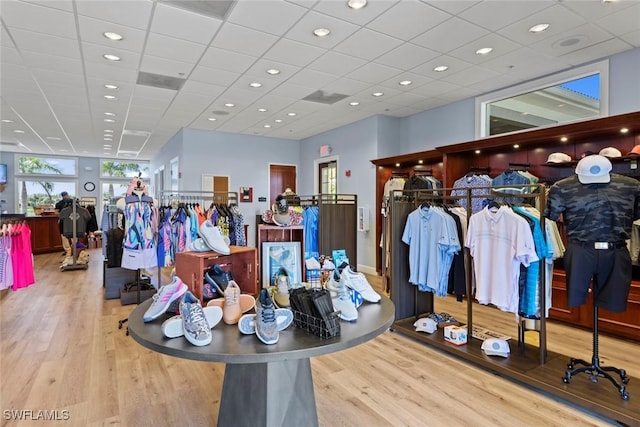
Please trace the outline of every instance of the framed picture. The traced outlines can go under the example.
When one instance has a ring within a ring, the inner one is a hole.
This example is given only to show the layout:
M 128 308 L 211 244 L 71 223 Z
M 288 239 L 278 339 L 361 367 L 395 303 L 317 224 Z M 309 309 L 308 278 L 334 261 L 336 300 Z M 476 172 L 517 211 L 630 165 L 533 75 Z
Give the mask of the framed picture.
M 302 283 L 301 249 L 300 242 L 264 242 L 262 245 L 262 262 L 261 266 L 262 276 L 262 286 L 274 285 L 274 278 L 280 268 L 284 268 L 289 276 L 291 284 Z

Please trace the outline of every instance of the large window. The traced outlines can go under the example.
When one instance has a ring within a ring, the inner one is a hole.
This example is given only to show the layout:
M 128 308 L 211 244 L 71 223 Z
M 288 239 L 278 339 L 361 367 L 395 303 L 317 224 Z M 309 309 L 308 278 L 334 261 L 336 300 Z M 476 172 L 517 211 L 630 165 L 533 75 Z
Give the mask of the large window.
M 321 194 L 337 194 L 337 161 L 333 160 L 328 162 L 320 163 L 318 166 L 319 178 L 319 182 L 320 186 L 319 190 Z
M 18 202 L 18 212 L 30 215 L 39 214 L 44 207 L 53 207 L 57 201 L 61 199 L 60 193 L 65 191 L 72 195 L 76 194 L 76 185 L 75 181 L 58 181 L 50 179 L 40 179 L 36 180 L 28 179 L 18 179 L 16 182 L 19 193 Z
M 520 131 L 532 128 L 549 126 L 606 116 L 608 112 L 608 60 L 578 68 L 477 98 L 476 103 L 479 108 L 477 116 L 477 136 L 482 137 Z
M 73 158 L 46 157 L 31 155 L 16 155 L 16 171 L 17 212 L 32 215 L 39 212 L 42 207 L 54 205 L 60 198 L 60 193 L 66 191 L 72 195 L 76 193 L 77 159 Z
M 101 176 L 105 178 L 131 178 L 140 176 L 145 179 L 149 178 L 149 164 L 142 162 L 121 162 L 109 160 L 101 160 Z

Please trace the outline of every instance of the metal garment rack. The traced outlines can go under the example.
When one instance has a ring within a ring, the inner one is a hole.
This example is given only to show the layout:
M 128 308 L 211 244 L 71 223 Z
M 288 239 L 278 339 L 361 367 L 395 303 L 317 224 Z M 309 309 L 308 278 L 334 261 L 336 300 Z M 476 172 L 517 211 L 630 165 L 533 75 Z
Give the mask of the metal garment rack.
M 230 205 L 237 205 L 239 198 L 237 192 L 195 191 L 167 191 L 160 191 L 158 195 L 159 199 L 159 204 L 162 206 L 176 206 L 180 203 L 224 203 Z
M 531 192 L 524 194 L 495 193 L 496 190 L 515 187 L 513 186 L 496 186 L 457 188 L 448 188 L 428 190 L 395 190 L 389 198 L 389 209 L 387 214 L 391 216 L 392 224 L 390 228 L 391 236 L 385 236 L 386 226 L 383 230 L 383 242 L 391 238 L 391 244 L 405 245 L 400 240 L 400 226 L 406 222 L 406 216 L 393 218 L 394 214 L 401 212 L 407 214 L 422 203 L 455 201 L 454 200 L 466 199 L 467 220 L 471 218 L 472 201 L 479 198 L 485 199 L 509 197 L 515 197 L 527 200 L 537 201 L 538 206 L 544 208 L 546 192 L 543 184 L 519 184 L 517 188 L 529 188 Z M 413 295 L 413 304 L 408 305 L 395 299 L 406 297 L 407 293 L 398 297 L 394 298 L 394 288 L 398 291 L 397 286 L 414 286 L 413 292 L 417 292 L 417 286 L 406 282 L 408 274 L 401 276 L 398 264 L 402 263 L 406 264 L 406 259 L 399 259 L 392 253 L 390 263 L 391 274 L 389 278 L 392 298 L 396 304 L 396 319 L 407 318 L 406 313 L 413 312 L 408 317 L 417 317 L 421 311 L 419 300 Z M 539 277 L 539 292 L 538 296 L 540 309 L 539 328 L 539 360 L 541 365 L 547 361 L 546 328 L 546 275 L 544 269 L 544 260 L 541 260 L 541 265 Z M 471 257 L 468 250 L 461 241 L 462 248 L 465 252 L 466 288 L 467 319 L 466 323 L 469 337 L 472 338 L 473 321 L 472 274 Z M 545 220 L 542 208 L 540 211 L 540 224 L 543 234 L 546 238 Z M 518 339 L 524 339 L 523 326 L 522 320 L 519 324 Z M 433 294 L 430 294 L 431 302 L 427 306 L 433 307 Z M 451 195 L 452 190 L 463 193 L 460 195 Z M 400 251 L 400 257 L 409 252 L 404 249 Z M 394 279 L 398 279 L 407 283 L 394 283 Z M 472 194 L 479 191 L 483 194 Z M 393 235 L 396 230 L 399 235 Z M 411 206 L 405 205 L 412 202 Z M 383 264 L 387 261 L 383 258 Z M 401 202 L 405 207 L 400 206 Z

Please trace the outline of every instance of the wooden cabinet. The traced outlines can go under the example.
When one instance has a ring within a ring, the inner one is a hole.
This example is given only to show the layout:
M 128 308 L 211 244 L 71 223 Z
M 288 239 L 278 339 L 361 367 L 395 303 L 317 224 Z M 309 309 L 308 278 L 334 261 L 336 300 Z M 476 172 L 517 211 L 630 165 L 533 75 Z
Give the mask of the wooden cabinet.
M 256 244 L 258 251 L 258 279 L 263 287 L 268 286 L 268 283 L 263 283 L 262 276 L 262 255 L 263 243 L 268 242 L 300 242 L 300 261 L 303 282 L 305 277 L 304 250 L 304 229 L 302 225 L 282 227 L 274 225 L 262 224 L 258 224 L 257 229 Z
M 31 231 L 31 238 L 32 254 L 38 254 L 47 253 L 59 251 L 63 251 L 62 241 L 59 229 L 58 220 L 58 216 L 34 216 L 30 217 L 26 217 L 25 220 Z
M 215 252 L 184 252 L 176 254 L 176 274 L 189 288 L 192 293 L 203 302 L 203 292 L 204 274 L 212 265 L 217 264 L 221 265 L 225 270 L 230 271 L 234 279 L 241 289 L 241 292 L 255 296 L 259 293 L 258 283 L 256 274 L 257 266 L 256 249 L 251 247 L 231 246 L 231 251 L 230 255 L 222 255 Z

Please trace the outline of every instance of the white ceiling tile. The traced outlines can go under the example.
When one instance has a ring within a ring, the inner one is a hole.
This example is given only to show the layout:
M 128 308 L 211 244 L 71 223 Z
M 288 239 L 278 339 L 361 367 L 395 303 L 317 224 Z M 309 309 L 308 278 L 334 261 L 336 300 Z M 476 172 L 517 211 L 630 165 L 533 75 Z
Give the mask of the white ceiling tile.
M 353 95 L 358 94 L 370 87 L 370 85 L 366 83 L 351 79 L 343 77 L 332 82 L 322 87 L 321 89 L 333 93 L 340 93 L 344 94 Z M 369 95 L 374 90 L 370 90 L 368 94 Z
M 432 6 L 447 12 L 451 14 L 456 15 L 480 2 L 478 1 L 458 0 L 454 1 L 436 0 L 431 1 L 423 0 L 424 2 L 429 4 Z
M 247 70 L 246 74 L 258 77 L 266 76 L 268 78 L 278 82 L 284 81 L 301 69 L 301 67 L 283 63 L 267 59 L 262 58 L 258 60 Z M 276 75 L 271 75 L 265 72 L 269 69 L 276 69 L 280 71 L 280 73 Z
M 81 44 L 83 57 L 86 62 L 92 62 L 105 63 L 118 68 L 122 68 L 137 69 L 140 61 L 140 53 L 132 51 L 122 50 L 115 47 L 110 48 L 106 48 L 103 46 L 84 42 Z M 122 59 L 119 61 L 110 61 L 103 58 L 103 54 L 114 54 Z
M 347 38 L 352 34 L 359 29 L 359 26 L 337 19 L 327 15 L 315 12 L 309 12 L 285 34 L 285 38 L 316 46 L 327 49 L 330 49 Z M 318 37 L 313 34 L 313 29 L 323 28 L 331 30 L 330 35 L 325 37 Z
M 289 97 L 282 95 L 278 95 L 270 93 L 259 99 L 258 104 L 260 107 L 257 108 L 267 108 L 270 115 L 296 102 L 300 98 Z M 280 119 L 286 120 L 285 116 Z
M 243 73 L 256 61 L 255 57 L 214 47 L 209 47 L 206 51 L 199 64 L 206 67 L 214 68 L 239 73 Z
M 494 33 L 490 33 L 459 48 L 449 52 L 450 56 L 475 64 L 480 64 L 491 59 L 515 50 L 520 48 L 522 46 Z M 493 48 L 493 51 L 486 55 L 479 55 L 475 53 L 478 49 L 488 47 Z
M 488 34 L 488 30 L 461 19 L 454 17 L 431 29 L 411 40 L 412 43 L 434 50 L 444 53 L 449 52 Z
M 193 63 L 174 61 L 168 59 L 156 57 L 149 55 L 145 55 L 140 67 L 140 71 L 162 75 L 183 78 L 191 73 L 193 67 Z
M 498 31 L 499 34 L 521 44 L 526 46 L 546 38 L 555 36 L 569 29 L 577 27 L 585 23 L 585 19 L 561 5 L 555 5 L 535 14 L 525 18 L 517 23 L 507 26 Z M 537 24 L 549 24 L 550 28 L 540 33 L 530 33 L 528 29 Z
M 329 51 L 307 66 L 308 68 L 313 70 L 320 71 L 338 76 L 342 76 L 348 74 L 366 64 L 367 61 L 347 55 L 331 51 Z
M 301 67 L 305 66 L 323 54 L 326 50 L 321 48 L 286 39 L 280 39 L 264 56 L 264 58 L 283 63 Z
M 364 25 L 370 22 L 377 17 L 396 4 L 400 0 L 378 0 L 374 1 L 369 1 L 366 7 L 359 10 L 353 10 L 346 6 L 345 1 L 320 1 L 314 6 L 313 10 L 359 25 Z
M 61 10 L 68 12 L 73 12 L 73 2 L 70 0 L 21 0 L 27 3 L 31 3 L 36 4 L 40 6 L 49 7 Z
M 616 1 L 612 2 L 596 1 L 570 1 L 566 2 L 562 2 L 563 7 L 570 9 L 586 19 L 593 21 L 617 12 L 637 4 L 635 1 Z
M 68 38 L 55 36 L 41 33 L 14 28 L 10 30 L 12 36 L 22 52 L 30 52 L 43 53 L 67 58 L 80 59 L 80 50 L 77 40 Z
M 217 100 L 221 105 L 228 102 L 234 103 L 237 106 L 233 108 L 229 111 L 240 111 L 264 95 L 263 93 L 259 93 L 254 90 L 233 87 L 227 89 Z
M 371 86 L 362 90 L 356 94 L 359 98 L 364 100 L 368 99 L 377 102 L 385 102 L 385 99 L 401 93 L 404 91 L 397 89 L 385 86 Z M 371 94 L 381 92 L 382 91 L 383 95 L 382 96 L 376 97 Z
M 2 65 L 9 64 L 21 65 L 25 63 L 22 57 L 15 48 L 8 46 L 3 45 L 0 49 L 0 56 L 2 59 Z
M 190 80 L 223 86 L 229 86 L 238 79 L 241 75 L 240 73 L 217 69 L 210 68 L 199 65 L 192 71 L 192 73 L 189 77 Z
M 444 81 L 440 80 L 436 80 L 428 83 L 415 88 L 412 91 L 412 93 L 432 97 L 430 96 L 436 97 L 440 95 L 460 88 L 463 85 L 458 85 Z
M 308 87 L 295 85 L 285 82 L 273 90 L 271 94 L 275 96 L 281 96 L 298 100 L 304 98 L 316 90 L 312 87 Z
M 232 87 L 236 88 L 250 91 L 261 95 L 265 94 L 281 83 L 269 78 L 266 74 L 261 77 L 257 77 L 245 74 L 235 81 Z M 249 85 L 252 83 L 259 83 L 262 85 L 259 87 L 253 87 Z
M 107 21 L 90 17 L 78 15 L 78 23 L 80 36 L 80 40 L 97 45 L 101 45 L 105 47 L 131 51 L 132 52 L 140 52 L 144 46 L 146 38 L 146 32 L 140 29 L 120 25 Z M 119 41 L 114 41 L 107 38 L 102 34 L 106 32 L 114 32 L 121 35 L 123 39 Z
M 411 72 L 431 78 L 436 79 L 440 79 L 444 77 L 448 74 L 454 73 L 473 66 L 471 63 L 446 55 L 442 55 L 419 66 L 412 69 Z M 444 72 L 437 72 L 433 69 L 438 66 L 446 66 L 449 68 Z
M 382 86 L 386 86 L 404 92 L 411 91 L 413 87 L 417 87 L 430 82 L 432 79 L 428 77 L 416 74 L 409 72 L 404 72 L 396 76 L 381 83 Z M 410 85 L 404 86 L 400 85 L 399 82 L 404 80 L 408 80 L 412 82 Z
M 583 64 L 594 60 L 599 59 L 599 55 L 594 55 L 594 51 L 591 47 L 583 49 L 577 50 L 562 56 L 562 59 L 575 66 Z M 610 39 L 597 44 L 597 52 L 607 55 L 614 55 L 632 48 L 632 46 L 625 42 L 617 39 Z
M 209 97 L 213 100 L 225 91 L 227 87 L 220 85 L 215 85 L 197 81 L 193 80 L 187 80 L 184 84 L 179 92 L 189 93 L 193 93 L 198 94 Z
M 119 66 L 119 64 L 110 63 L 104 60 L 101 62 L 85 61 L 85 67 L 87 75 L 91 78 L 109 80 L 107 81 L 116 83 L 119 82 L 136 83 L 138 74 L 137 68 L 128 68 Z
M 300 86 L 316 88 L 318 89 L 336 80 L 339 76 L 334 75 L 320 72 L 308 69 L 303 69 L 287 80 L 287 84 L 288 83 Z
M 227 19 L 230 22 L 279 36 L 281 36 L 285 33 L 307 12 L 306 8 L 279 0 L 272 0 L 270 1 L 241 1 L 237 2 Z M 267 15 L 270 19 L 264 19 Z
M 482 1 L 460 13 L 458 16 L 483 27 L 487 29 L 495 31 L 517 21 L 527 17 L 555 4 L 553 0 L 539 0 L 537 1 Z
M 420 102 L 426 98 L 422 95 L 415 94 L 411 92 L 403 92 L 385 99 L 385 103 L 401 106 L 411 106 L 415 103 Z
M 597 25 L 617 36 L 625 34 L 632 31 L 637 31 L 640 27 L 640 3 L 634 1 L 634 5 L 625 9 L 602 18 L 597 21 Z
M 501 74 L 489 69 L 478 67 L 471 68 L 468 68 L 457 73 L 446 76 L 441 80 L 465 87 L 473 86 L 475 83 L 499 76 Z
M 409 43 L 405 43 L 380 57 L 375 60 L 376 63 L 404 69 L 411 69 L 440 55 L 440 54 L 432 50 L 428 49 Z
M 530 45 L 531 48 L 543 54 L 556 57 L 599 43 L 612 38 L 610 34 L 593 25 L 587 24 L 566 31 L 553 37 L 548 38 L 536 43 Z M 591 55 L 601 57 L 597 50 L 593 50 Z
M 34 68 L 41 68 L 68 73 L 80 75 L 83 75 L 82 62 L 78 59 L 62 58 L 64 57 L 29 52 L 25 52 L 23 55 L 25 63 Z M 3 56 L 2 61 L 6 60 Z
M 335 50 L 342 53 L 355 56 L 367 60 L 372 60 L 397 47 L 402 44 L 401 40 L 386 35 L 378 32 L 364 28 L 353 34 L 349 39 L 336 46 Z
M 135 97 L 143 99 L 147 104 L 149 100 L 150 101 L 154 101 L 152 105 L 154 109 L 155 108 L 166 108 L 161 106 L 164 103 L 168 104 L 177 94 L 177 91 L 161 88 L 147 86 L 141 85 L 135 85 Z
M 445 93 L 441 94 L 438 98 L 442 99 L 448 103 L 454 102 L 465 99 L 477 96 L 481 94 L 481 92 L 472 88 L 468 87 L 459 87 L 461 88 Z
M 124 4 L 117 8 L 112 0 L 92 0 L 90 1 L 76 1 L 76 5 L 79 15 L 84 15 L 130 27 L 146 30 L 149 26 L 152 8 L 154 2 L 150 0 L 146 0 L 130 1 L 126 2 L 126 7 L 122 7 Z
M 55 71 L 48 69 L 32 69 L 33 73 L 35 77 L 38 81 L 56 81 L 65 82 L 66 84 L 78 86 L 84 86 L 84 77 L 81 75 L 57 71 Z
M 568 68 L 571 64 L 563 58 L 553 58 L 528 48 L 522 48 L 489 60 L 483 63 L 481 67 L 490 69 L 503 74 L 519 76 L 523 81 L 534 77 L 548 74 Z
M 451 15 L 447 13 L 416 0 L 405 0 L 399 2 L 387 11 L 384 15 L 380 16 L 367 24 L 367 28 L 407 41 L 447 20 Z
M 256 57 L 262 56 L 279 38 L 264 32 L 257 31 L 237 25 L 229 23 L 225 23 L 219 31 L 211 45 L 215 47 L 218 47 Z
M 491 92 L 511 86 L 518 83 L 522 83 L 523 79 L 516 77 L 503 74 L 499 74 L 499 75 L 488 79 L 477 82 L 473 84 L 473 89 L 477 90 L 482 93 L 486 93 Z
M 21 28 L 27 30 L 69 38 L 75 38 L 77 34 L 73 14 L 56 9 L 23 2 L 11 1 L 2 0 L 2 17 L 5 24 L 10 28 Z
M 147 42 L 145 50 L 145 56 L 147 55 L 177 61 L 196 64 L 204 52 L 207 46 L 177 39 L 155 33 L 150 33 Z
M 630 32 L 619 37 L 622 39 L 622 40 L 637 48 L 640 47 L 640 28 L 639 30 Z
M 385 81 L 394 76 L 398 75 L 403 72 L 401 69 L 387 66 L 373 62 L 371 62 L 350 73 L 348 77 L 357 80 L 370 83 L 375 84 Z
M 220 20 L 161 3 L 157 3 L 154 13 L 151 28 L 152 32 L 159 33 L 168 36 L 201 44 L 209 44 L 214 35 L 223 22 Z

